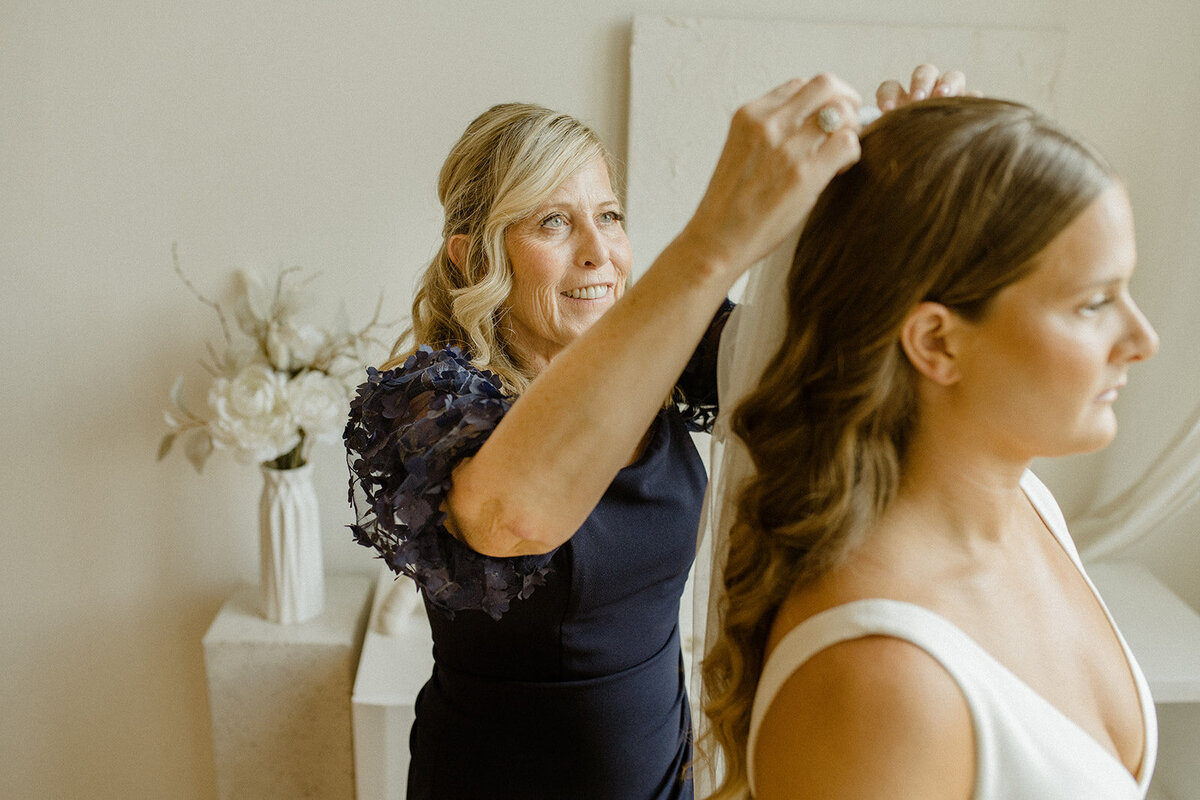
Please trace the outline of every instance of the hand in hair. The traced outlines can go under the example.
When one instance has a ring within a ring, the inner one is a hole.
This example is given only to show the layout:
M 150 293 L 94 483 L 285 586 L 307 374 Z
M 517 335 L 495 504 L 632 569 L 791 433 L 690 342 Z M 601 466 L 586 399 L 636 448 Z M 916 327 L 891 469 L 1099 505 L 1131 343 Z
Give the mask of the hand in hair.
M 726 143 L 707 189 L 696 212 L 680 237 L 696 243 L 712 265 L 726 268 L 733 280 L 768 253 L 801 223 L 820 193 L 836 174 L 856 162 L 859 156 L 857 113 L 862 100 L 854 89 L 836 77 L 822 74 L 808 81 L 794 79 L 740 108 L 733 117 Z M 818 113 L 827 108 L 835 110 L 842 125 L 828 134 L 817 122 Z
M 794 80 L 745 105 L 734 115 L 727 141 L 708 188 L 692 220 L 621 299 L 575 339 L 538 374 L 473 458 L 455 469 L 448 509 L 455 529 L 474 550 L 489 556 L 545 554 L 570 539 L 596 507 L 616 474 L 631 458 L 735 280 L 796 230 L 832 177 L 859 159 L 858 122 L 859 96 L 848 84 L 824 74 L 809 81 Z M 817 116 L 827 107 L 838 113 L 830 134 L 818 124 Z
M 934 97 L 968 96 L 981 96 L 980 92 L 966 89 L 966 78 L 962 72 L 955 70 L 941 72 L 936 66 L 929 64 L 920 64 L 913 72 L 910 84 L 907 90 L 899 81 L 889 80 L 882 82 L 876 92 L 876 105 L 880 110 L 885 112 L 910 103 Z

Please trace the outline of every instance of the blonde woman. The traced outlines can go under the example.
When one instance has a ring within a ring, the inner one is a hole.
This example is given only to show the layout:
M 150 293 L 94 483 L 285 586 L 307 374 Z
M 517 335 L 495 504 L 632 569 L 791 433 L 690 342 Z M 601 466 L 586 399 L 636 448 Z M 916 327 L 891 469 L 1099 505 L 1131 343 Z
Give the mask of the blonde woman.
M 771 362 L 731 419 L 754 477 L 726 492 L 737 501 L 722 583 L 720 638 L 704 663 L 705 705 L 727 772 L 717 797 L 925 800 L 1077 798 L 1127 800 L 1145 797 L 1156 754 L 1155 712 L 1143 675 L 1083 569 L 1054 499 L 1028 470 L 1031 459 L 1096 450 L 1115 436 L 1113 404 L 1133 365 L 1155 353 L 1157 337 L 1129 294 L 1136 253 L 1127 192 L 1097 154 L 1027 107 L 996 100 L 957 98 L 906 107 L 879 120 L 862 137 L 862 159 L 827 187 L 802 231 L 786 286 L 787 313 L 770 341 Z
M 690 797 L 691 724 L 680 664 L 678 605 L 690 564 L 705 475 L 687 431 L 707 426 L 715 412 L 713 361 L 732 283 L 800 221 L 830 178 L 857 158 L 857 93 L 833 77 L 786 83 L 738 111 L 708 189 L 691 221 L 634 286 L 627 286 L 632 258 L 608 155 L 594 134 L 576 119 L 536 106 L 506 103 L 484 113 L 470 125 L 442 168 L 438 194 L 445 210 L 444 238 L 413 303 L 413 333 L 394 360 L 371 374 L 354 401 L 346 437 L 358 518 L 354 535 L 420 587 L 433 631 L 435 672 L 417 699 L 408 798 L 597 798 L 629 800 Z M 962 76 L 921 67 L 907 93 L 893 83 L 881 88 L 880 103 L 921 93 L 962 91 Z

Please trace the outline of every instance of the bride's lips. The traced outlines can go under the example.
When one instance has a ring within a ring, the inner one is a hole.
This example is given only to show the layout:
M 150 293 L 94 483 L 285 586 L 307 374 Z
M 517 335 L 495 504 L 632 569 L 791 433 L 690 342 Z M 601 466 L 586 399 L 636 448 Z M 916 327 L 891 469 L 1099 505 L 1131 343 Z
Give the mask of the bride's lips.
M 1118 396 L 1119 390 L 1125 386 L 1127 382 L 1126 380 L 1122 380 L 1114 386 L 1103 392 L 1097 397 L 1097 401 L 1103 403 L 1110 403 L 1115 401 Z

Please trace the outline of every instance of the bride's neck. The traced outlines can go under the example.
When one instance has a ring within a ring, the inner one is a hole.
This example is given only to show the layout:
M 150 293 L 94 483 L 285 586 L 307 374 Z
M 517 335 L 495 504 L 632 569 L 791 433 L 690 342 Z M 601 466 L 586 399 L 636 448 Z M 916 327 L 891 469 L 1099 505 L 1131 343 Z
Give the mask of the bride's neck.
M 1023 506 L 1020 480 L 1030 461 L 1003 457 L 980 446 L 977 439 L 969 435 L 956 436 L 953 431 L 940 429 L 935 431 L 917 431 L 911 440 L 904 459 L 900 486 L 893 508 L 896 513 L 914 514 L 928 525 L 932 524 L 953 536 L 995 539 L 1004 535 Z

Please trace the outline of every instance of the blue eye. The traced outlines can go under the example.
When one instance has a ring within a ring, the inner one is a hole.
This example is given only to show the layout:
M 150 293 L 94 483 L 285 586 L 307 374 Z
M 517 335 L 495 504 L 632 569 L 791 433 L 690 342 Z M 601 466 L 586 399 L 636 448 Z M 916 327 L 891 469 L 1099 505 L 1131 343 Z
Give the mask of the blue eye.
M 625 218 L 624 214 L 616 211 L 610 211 L 608 212 L 604 212 L 601 216 L 601 220 L 606 223 L 622 223 Z
M 560 214 L 553 214 L 545 219 L 540 223 L 542 228 L 560 228 L 566 225 L 566 219 Z

